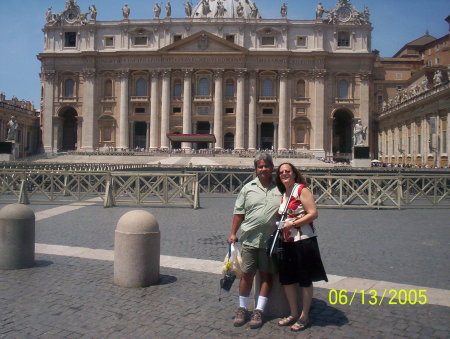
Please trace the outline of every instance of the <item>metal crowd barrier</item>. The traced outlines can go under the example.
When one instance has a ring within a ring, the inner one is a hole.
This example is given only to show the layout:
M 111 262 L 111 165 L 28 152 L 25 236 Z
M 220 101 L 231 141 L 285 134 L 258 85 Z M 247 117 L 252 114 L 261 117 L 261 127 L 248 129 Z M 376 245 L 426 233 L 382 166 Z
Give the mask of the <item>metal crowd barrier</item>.
M 307 182 L 314 195 L 316 203 L 319 207 L 338 208 L 375 208 L 379 209 L 436 206 L 446 207 L 450 205 L 450 173 L 441 174 L 430 174 L 426 175 L 408 174 L 400 174 L 395 173 L 385 174 L 376 173 L 372 174 L 344 174 L 308 173 Z M 209 171 L 200 171 L 195 172 L 198 176 L 200 194 L 213 194 L 220 193 L 237 194 L 245 184 L 254 178 L 254 173 L 246 171 L 239 172 Z
M 197 174 L 177 173 L 131 172 L 87 172 L 51 171 L 0 170 L 0 201 L 15 201 L 20 203 L 37 202 L 65 202 L 69 203 L 82 201 L 103 202 L 104 207 L 110 207 L 117 204 L 140 205 L 161 205 L 200 207 Z

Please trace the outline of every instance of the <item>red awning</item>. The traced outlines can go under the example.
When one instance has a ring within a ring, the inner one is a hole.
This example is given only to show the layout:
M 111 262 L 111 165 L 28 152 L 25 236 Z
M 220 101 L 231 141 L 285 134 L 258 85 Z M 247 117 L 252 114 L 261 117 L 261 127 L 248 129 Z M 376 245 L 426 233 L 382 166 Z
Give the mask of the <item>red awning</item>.
M 171 133 L 167 133 L 166 135 L 169 139 L 170 140 L 176 142 L 208 142 L 215 143 L 216 139 L 214 134 L 183 134 Z

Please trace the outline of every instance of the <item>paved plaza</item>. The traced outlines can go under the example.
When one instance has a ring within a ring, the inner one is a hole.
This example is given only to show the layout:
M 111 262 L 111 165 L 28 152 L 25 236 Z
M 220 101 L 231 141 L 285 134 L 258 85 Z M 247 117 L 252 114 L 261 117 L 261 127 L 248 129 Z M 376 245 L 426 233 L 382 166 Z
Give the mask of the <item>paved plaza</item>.
M 29 205 L 36 213 L 36 266 L 29 269 L 0 271 L 0 338 L 85 338 L 234 337 L 273 337 L 356 338 L 367 337 L 448 338 L 450 331 L 450 274 L 448 268 L 449 221 L 450 213 L 447 209 L 420 209 L 377 211 L 373 210 L 320 209 L 317 224 L 322 257 L 331 282 L 316 284 L 311 314 L 312 326 L 302 333 L 296 334 L 277 326 L 277 319 L 268 319 L 261 329 L 253 330 L 246 325 L 241 328 L 233 328 L 232 321 L 237 303 L 237 282 L 229 294 L 222 293 L 220 302 L 218 283 L 232 218 L 232 209 L 235 196 L 201 196 L 201 209 L 158 207 L 142 207 L 158 218 L 161 234 L 161 284 L 147 288 L 127 289 L 112 284 L 113 270 L 114 231 L 120 216 L 137 207 L 117 207 L 106 209 L 95 203 L 76 203 L 68 205 Z M 426 290 L 427 302 L 423 304 L 389 304 L 389 300 L 378 297 L 376 305 L 372 305 L 369 294 L 362 295 L 359 290 L 390 289 L 412 291 Z M 348 289 L 348 300 L 335 303 L 330 298 L 330 291 L 343 288 Z M 349 305 L 354 289 L 358 290 Z

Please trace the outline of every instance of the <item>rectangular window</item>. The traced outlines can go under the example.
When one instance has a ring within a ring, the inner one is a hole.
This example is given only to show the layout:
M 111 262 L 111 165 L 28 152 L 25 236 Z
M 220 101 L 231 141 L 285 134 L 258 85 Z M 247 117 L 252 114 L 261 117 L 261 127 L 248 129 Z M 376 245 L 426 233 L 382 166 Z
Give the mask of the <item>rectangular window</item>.
M 114 47 L 114 37 L 105 37 L 104 44 L 105 47 Z
M 173 38 L 173 42 L 176 42 L 181 40 L 182 39 L 182 35 L 178 34 L 176 35 L 174 35 Z
M 76 47 L 76 37 L 77 33 L 75 32 L 65 32 L 64 48 L 65 47 Z
M 144 46 L 147 45 L 147 37 L 145 36 L 139 36 L 134 38 L 134 45 L 140 46 Z
M 379 95 L 378 97 L 377 95 L 377 104 L 380 105 L 382 104 L 383 100 L 383 96 Z
M 265 115 L 269 115 L 273 114 L 273 109 L 271 108 L 263 108 L 262 113 Z
M 228 108 L 225 108 L 225 113 L 228 114 L 233 114 L 234 112 L 234 108 L 230 107 L 226 107 Z
M 275 44 L 275 40 L 274 36 L 265 36 L 261 38 L 261 44 L 264 46 L 274 46 Z
M 144 113 L 146 112 L 145 107 L 136 107 L 135 109 L 135 113 L 140 114 Z
M 174 114 L 181 113 L 181 107 L 173 107 L 172 112 Z
M 231 34 L 227 34 L 229 35 L 226 35 L 225 39 L 230 42 L 233 43 L 235 43 L 235 35 Z
M 338 47 L 350 47 L 350 33 L 346 31 L 342 31 L 338 32 L 338 39 L 337 43 Z
M 296 46 L 299 47 L 305 47 L 306 45 L 306 41 L 307 37 L 305 36 L 297 36 L 296 42 Z

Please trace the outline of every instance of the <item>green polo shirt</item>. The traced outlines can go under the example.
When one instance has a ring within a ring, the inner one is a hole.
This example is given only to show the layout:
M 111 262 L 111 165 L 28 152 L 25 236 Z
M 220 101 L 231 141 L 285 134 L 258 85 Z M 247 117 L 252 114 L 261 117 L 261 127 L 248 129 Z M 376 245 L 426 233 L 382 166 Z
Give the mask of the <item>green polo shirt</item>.
M 267 240 L 271 233 L 275 230 L 276 226 L 277 213 L 281 202 L 281 194 L 276 186 L 273 182 L 268 189 L 264 188 L 258 178 L 256 178 L 245 185 L 240 192 L 235 203 L 234 214 L 244 214 L 244 219 L 240 227 L 240 243 L 257 248 L 265 248 Z

